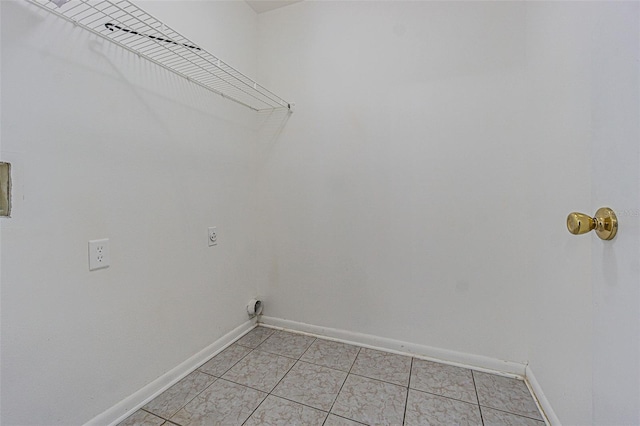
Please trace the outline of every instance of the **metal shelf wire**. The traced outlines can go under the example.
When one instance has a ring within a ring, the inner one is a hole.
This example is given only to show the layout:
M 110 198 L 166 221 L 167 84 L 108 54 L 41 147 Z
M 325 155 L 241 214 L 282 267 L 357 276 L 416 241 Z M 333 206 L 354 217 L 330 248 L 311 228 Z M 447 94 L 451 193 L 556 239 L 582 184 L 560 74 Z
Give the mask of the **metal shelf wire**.
M 293 109 L 291 104 L 216 57 L 127 0 L 26 0 L 36 5 L 124 48 L 150 61 L 226 98 L 257 111 L 280 109 Z

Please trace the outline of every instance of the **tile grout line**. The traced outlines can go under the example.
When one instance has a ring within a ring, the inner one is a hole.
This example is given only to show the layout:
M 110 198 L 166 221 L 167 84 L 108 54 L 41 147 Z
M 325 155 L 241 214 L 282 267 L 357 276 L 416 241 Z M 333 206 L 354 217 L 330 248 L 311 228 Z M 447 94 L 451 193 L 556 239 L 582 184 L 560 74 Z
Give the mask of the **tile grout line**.
M 137 411 L 143 411 L 147 413 L 160 418 L 166 421 L 168 421 L 168 419 L 164 417 L 150 411 L 146 409 L 142 408 L 141 408 Z M 133 416 L 134 413 L 135 415 L 135 412 L 130 416 L 126 418 L 128 419 Z
M 315 344 L 318 339 L 317 337 L 314 337 L 314 339 L 311 343 L 304 351 L 299 357 L 298 360 L 301 360 L 303 356 L 307 353 L 313 344 Z
M 261 326 L 257 326 L 248 333 L 241 337 L 236 340 L 236 341 L 232 342 L 232 344 L 236 344 L 240 346 L 254 350 L 263 343 L 270 337 L 274 334 L 276 330 L 274 330 L 270 333 L 263 339 L 254 347 L 249 346 L 238 342 L 241 340 L 253 331 L 259 328 Z
M 223 378 L 205 372 L 199 369 L 204 365 L 224 352 L 237 342 L 256 328 L 255 326 L 245 334 L 228 344 L 227 347 L 214 356 L 210 358 L 201 364 L 194 370 L 179 381 L 156 397 L 151 401 L 148 404 L 179 383 L 192 374 L 196 372 L 201 374 L 205 374 L 210 377 L 213 377 L 215 380 L 182 405 L 172 414 L 168 417 L 165 417 L 143 408 L 142 406 L 140 409 L 162 419 L 166 422 L 169 422 L 173 424 L 178 424 L 170 420 L 178 413 L 178 412 L 188 405 L 201 394 L 216 382 Z M 223 373 L 223 375 L 248 355 L 254 350 L 252 349 L 244 355 Z M 245 348 L 246 346 L 239 345 Z
M 295 404 L 302 405 L 306 407 L 311 408 L 318 411 L 329 414 L 329 412 L 325 411 L 326 410 L 316 407 L 312 406 L 308 404 L 293 400 L 286 397 L 281 396 L 273 394 L 269 394 L 268 396 L 272 396 L 275 398 L 277 398 L 285 400 L 291 402 Z
M 264 349 L 259 349 L 259 346 L 261 346 L 271 337 L 277 333 L 275 332 L 274 332 L 266 339 L 258 345 L 255 349 L 267 353 L 274 355 L 282 356 L 291 359 L 300 360 L 300 359 L 309 348 L 318 338 L 314 336 L 305 336 L 308 337 L 312 337 L 313 339 L 312 341 L 307 348 L 304 349 L 303 354 L 297 357 L 296 357 L 289 355 L 285 355 L 281 353 L 272 352 L 268 350 Z
M 333 413 L 329 413 L 329 415 L 332 415 L 349 421 L 355 423 L 359 424 L 357 425 L 370 426 L 365 423 L 351 419 L 348 418 L 342 415 L 340 415 Z M 328 417 L 327 415 L 327 419 L 328 421 Z M 326 424 L 326 419 L 325 422 Z
M 198 371 L 204 374 L 206 374 L 219 379 L 223 379 L 221 377 L 234 367 L 241 361 L 254 351 L 255 349 L 248 348 L 248 347 L 243 346 L 241 347 L 248 349 L 252 349 L 234 363 L 219 376 L 200 370 L 202 366 L 198 367 L 199 368 L 194 371 Z M 210 360 L 206 362 L 208 362 L 216 358 L 214 357 Z M 219 355 L 223 353 L 221 351 L 221 353 Z M 218 356 L 217 354 L 216 357 Z
M 273 390 L 277 387 L 284 378 L 298 362 L 299 358 L 294 363 L 287 371 L 283 376 L 276 384 L 267 394 L 267 395 L 260 403 L 252 412 L 242 424 L 243 425 L 247 424 L 246 423 L 258 409 L 264 402 L 268 397 L 272 395 Z M 309 346 L 310 346 L 318 339 L 314 337 L 314 339 Z M 275 332 L 269 336 L 269 338 L 275 334 Z M 265 342 L 268 338 L 267 339 L 261 343 L 261 344 Z M 278 396 L 274 395 L 272 396 L 276 397 Z
M 300 358 L 302 355 L 299 356 L 293 364 L 282 377 L 271 390 L 270 392 L 269 390 L 269 395 L 273 394 L 272 393 L 277 387 L 284 379 L 295 366 L 300 362 Z M 309 346 L 311 346 L 317 339 L 318 338 L 314 338 L 314 339 Z M 308 348 L 302 353 L 304 354 Z M 286 357 L 290 359 L 292 358 Z
M 476 389 L 476 395 L 478 399 L 478 406 L 480 407 L 481 417 L 484 423 L 482 412 L 482 407 L 488 408 L 508 414 L 536 421 L 541 422 L 546 424 L 545 421 L 539 418 L 535 418 L 528 415 L 505 410 L 506 409 L 497 408 L 487 405 L 481 404 L 479 400 L 479 395 L 477 389 L 475 378 L 475 373 L 472 369 L 472 376 L 474 380 L 474 386 Z M 536 410 L 541 417 L 544 418 L 537 405 L 536 406 Z M 478 372 L 486 375 L 491 373 Z M 532 399 L 534 397 L 531 395 Z
M 363 378 L 380 382 L 391 385 L 399 387 L 407 387 L 409 386 L 402 385 L 384 380 L 367 376 L 363 375 L 364 374 L 352 373 L 350 372 L 349 374 Z
M 188 402 L 183 405 L 175 412 L 168 418 L 161 417 L 173 424 L 177 424 L 170 420 L 174 416 L 182 409 L 194 400 L 218 380 L 223 380 L 240 385 L 240 384 L 221 378 L 225 374 L 255 350 L 255 348 L 251 348 L 246 346 L 238 345 L 242 347 L 250 350 L 246 354 L 242 356 L 219 376 L 213 375 L 200 370 L 203 365 L 216 358 L 217 356 L 222 354 L 244 336 L 242 336 L 232 343 L 219 354 L 213 357 L 198 367 L 195 371 L 205 374 L 216 379 L 210 385 L 206 387 L 192 398 Z
M 228 347 L 219 354 L 213 357 L 209 360 L 197 368 L 194 372 L 198 372 L 209 376 L 214 378 L 214 381 L 199 392 L 192 398 L 190 399 L 177 410 L 173 414 L 167 418 L 160 416 L 158 416 L 162 418 L 167 421 L 171 421 L 172 424 L 177 424 L 170 420 L 170 419 L 174 417 L 179 411 L 183 409 L 189 404 L 193 401 L 207 389 L 219 380 L 224 380 L 221 376 L 217 376 L 200 370 L 201 366 L 214 359 L 228 349 L 232 345 L 236 342 L 232 342 Z M 244 355 L 236 362 L 230 367 L 222 374 L 223 376 L 227 372 L 253 351 L 253 349 Z M 158 415 L 153 413 L 151 414 Z
M 537 418 L 530 417 L 530 416 L 512 412 L 511 411 L 507 411 L 503 409 L 496 408 L 489 406 L 483 405 L 479 405 L 482 409 L 482 407 L 497 411 L 508 414 L 514 416 L 532 420 L 545 424 L 545 421 Z
M 260 392 L 268 395 L 270 393 L 269 392 L 250 386 L 233 381 L 228 379 L 222 378 L 218 379 L 229 383 L 239 386 L 243 387 Z
M 197 369 L 191 373 L 169 388 L 152 400 L 148 404 L 155 400 L 174 386 L 178 385 L 181 382 L 187 377 L 195 372 L 207 375 L 214 378 L 213 382 L 208 385 L 182 405 L 174 412 L 170 416 L 166 417 L 157 413 L 148 410 L 143 407 L 139 408 L 142 410 L 152 414 L 165 420 L 165 422 L 169 420 L 174 416 L 182 409 L 185 407 L 195 399 L 203 392 L 216 382 L 219 378 L 209 374 L 200 371 Z M 174 422 L 170 422 L 174 424 Z
M 480 405 L 476 403 L 471 402 L 455 398 L 454 398 L 439 394 L 418 389 L 414 388 L 410 388 L 410 390 L 411 390 L 429 395 L 435 396 L 439 398 L 443 398 L 449 400 L 459 402 L 466 404 L 473 405 L 480 407 Z M 488 407 L 486 408 L 490 408 L 492 407 Z
M 409 380 L 407 384 L 407 394 L 405 400 L 405 404 L 403 416 L 402 425 L 405 425 L 406 420 L 406 416 L 408 404 L 408 399 L 409 393 L 411 389 L 410 384 L 411 386 L 411 379 L 413 371 L 413 365 L 414 359 L 415 358 L 411 357 L 411 362 L 409 372 Z
M 358 347 L 358 352 L 355 357 L 348 372 L 347 371 L 347 375 L 334 399 L 332 404 L 329 410 L 329 413 L 323 424 L 326 423 L 327 420 L 329 416 L 332 412 L 332 410 L 349 376 L 350 375 L 353 368 L 362 349 L 362 347 Z M 351 420 L 353 419 L 348 419 Z
M 321 338 L 316 338 L 316 339 L 299 358 L 299 361 L 330 369 L 337 371 L 349 373 L 352 367 L 355 362 L 355 357 L 348 370 L 344 370 L 334 367 L 318 363 L 318 361 L 303 359 L 306 354 L 317 341 L 337 343 L 358 349 L 356 355 L 356 359 L 362 347 L 356 345 L 348 344 L 340 342 L 336 342 L 329 340 Z
M 481 408 L 480 409 L 479 397 L 474 375 L 472 369 L 471 372 L 474 388 L 476 396 L 477 403 L 479 412 L 480 412 L 480 416 L 482 424 L 484 426 L 484 419 Z

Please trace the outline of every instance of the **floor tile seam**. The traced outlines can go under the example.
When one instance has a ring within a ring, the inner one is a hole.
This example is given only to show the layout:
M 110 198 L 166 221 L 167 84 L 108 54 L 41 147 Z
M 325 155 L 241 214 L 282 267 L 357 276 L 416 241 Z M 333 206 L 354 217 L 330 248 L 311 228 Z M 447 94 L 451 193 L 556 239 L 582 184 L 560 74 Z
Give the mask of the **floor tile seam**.
M 307 403 L 303 403 L 289 398 L 274 394 L 275 393 L 269 393 L 268 397 L 269 396 L 273 396 L 274 398 L 278 398 L 297 404 L 301 405 L 320 411 L 324 413 L 329 414 L 329 411 L 325 410 L 321 408 L 315 407 Z
M 255 408 L 249 415 L 242 424 L 242 426 L 244 426 L 258 409 L 264 402 L 268 398 L 269 394 L 267 394 L 260 402 Z M 249 388 L 252 389 L 254 388 Z
M 216 379 L 193 397 L 190 399 L 174 412 L 167 418 L 162 417 L 167 421 L 171 421 L 171 418 L 175 416 L 179 411 L 183 409 L 189 404 L 197 398 L 207 389 L 219 380 L 221 380 L 221 378 L 216 378 L 213 376 Z M 170 422 L 174 424 L 176 423 L 172 422 Z M 207 373 L 202 373 L 205 374 Z
M 357 352 L 356 357 L 353 362 L 346 377 L 345 378 L 336 396 L 333 401 L 331 406 L 329 410 L 330 415 L 331 414 L 337 400 L 343 388 L 346 381 L 351 373 L 351 369 L 352 371 L 354 364 L 355 366 L 355 361 L 360 352 L 362 348 L 363 347 L 359 347 L 358 354 Z M 342 417 L 345 418 L 347 417 Z
M 227 378 L 221 378 L 218 380 L 222 380 L 229 383 L 247 388 L 253 390 L 269 395 L 271 391 L 267 391 L 250 386 L 241 383 L 235 382 Z
M 302 354 L 301 354 L 295 359 L 300 359 L 308 350 L 318 338 L 314 336 L 305 336 L 307 337 L 311 337 L 312 339 L 308 346 L 303 350 Z M 260 346 L 268 340 L 271 337 L 276 333 L 274 332 L 266 339 L 258 346 Z M 278 355 L 286 356 L 290 358 L 294 358 L 291 356 L 279 354 Z M 262 351 L 272 353 L 264 349 L 262 349 Z M 281 332 L 286 333 L 288 332 L 286 332 L 281 330 Z M 258 347 L 255 348 L 258 349 Z
M 421 392 L 441 397 L 458 401 L 463 402 L 474 405 L 480 405 L 477 393 L 477 391 L 475 388 L 475 381 L 474 384 L 474 391 L 476 398 L 476 402 L 470 402 L 462 399 L 440 394 L 411 386 L 411 378 L 408 386 L 409 390 L 412 390 Z
M 366 425 L 368 424 L 355 420 L 354 420 L 344 416 L 345 415 L 339 415 L 335 413 L 331 413 L 331 411 L 327 417 L 327 418 L 332 415 L 343 419 L 351 421 L 360 425 L 368 426 Z
M 348 370 L 344 370 L 329 366 L 322 364 L 320 364 L 316 362 L 312 362 L 307 360 L 299 359 L 299 361 L 300 361 L 317 366 L 327 368 L 335 371 L 339 371 L 347 374 L 350 369 Z
M 536 403 L 536 409 L 541 418 L 536 418 L 526 415 L 520 413 L 516 413 L 503 409 L 492 407 L 488 405 L 483 405 L 479 400 L 479 393 L 476 385 L 476 394 L 480 407 L 483 407 L 492 409 L 506 413 L 538 421 L 542 421 L 544 424 L 544 415 L 540 411 Z M 535 405 L 535 398 L 530 392 L 528 388 L 526 389 L 529 391 L 527 396 L 531 398 Z M 475 374 L 472 369 L 472 376 L 474 380 L 474 387 L 475 385 Z M 491 373 L 487 373 L 479 372 L 486 375 Z
M 477 402 L 479 407 L 480 416 L 482 424 L 484 426 L 484 417 L 482 413 L 482 408 L 481 410 L 480 405 L 478 393 L 474 374 L 472 369 L 471 371 L 471 373 L 474 389 L 475 393 Z
M 298 359 L 299 360 L 308 352 L 311 347 L 318 339 L 317 337 L 314 337 L 313 341 L 309 345 L 300 356 Z
M 365 375 L 351 372 L 348 374 L 364 378 L 373 380 L 384 383 L 407 389 L 409 389 L 409 385 L 400 385 L 396 383 L 390 382 L 382 379 L 370 377 Z
M 411 389 L 410 387 L 413 368 L 413 363 L 414 359 L 413 357 L 411 358 L 410 373 L 409 382 L 407 387 L 407 391 L 405 401 L 405 405 L 403 414 L 402 425 L 404 425 L 406 421 L 406 416 L 408 405 L 408 401 L 409 393 Z
M 337 369 L 332 367 L 329 367 L 325 365 L 319 364 L 305 360 L 301 359 L 298 359 L 298 362 L 300 362 L 308 364 L 329 369 L 333 371 L 344 373 L 348 374 L 348 372 L 344 370 Z
M 157 414 L 148 410 L 149 409 L 140 408 L 139 411 L 143 411 L 156 417 L 158 417 L 166 421 L 168 421 L 169 420 L 165 417 Z M 126 418 L 132 417 L 135 413 L 135 412 L 131 414 L 132 415 Z
M 299 359 L 297 359 L 294 363 L 286 372 L 271 390 L 271 391 L 268 392 L 271 393 L 284 379 L 295 366 L 299 361 Z
M 348 374 L 343 371 L 337 370 L 333 370 L 345 374 L 345 376 L 341 384 L 340 389 L 336 393 L 331 402 L 331 405 L 328 411 L 322 408 L 314 407 L 308 404 L 298 401 L 289 398 L 278 394 L 274 393 L 277 389 L 280 384 L 280 382 L 274 387 L 270 393 L 271 395 L 292 401 L 293 402 L 299 403 L 303 405 L 306 405 L 319 410 L 324 411 L 330 412 L 331 409 L 342 387 L 348 376 Z M 290 371 L 300 362 L 305 362 L 301 360 L 297 360 L 299 361 L 292 367 Z M 281 383 L 286 378 L 289 373 L 282 378 Z
M 276 355 L 284 357 L 291 359 L 299 360 L 300 358 L 301 357 L 296 357 L 289 355 L 285 355 L 281 353 L 278 353 L 263 349 L 259 348 L 261 347 L 256 347 L 254 350 L 273 355 Z
M 271 393 L 275 388 L 277 385 L 272 388 L 271 391 L 267 392 L 255 388 L 230 381 L 231 380 L 222 379 L 238 385 L 246 387 L 250 389 L 256 390 L 262 393 L 266 393 L 266 395 L 246 419 L 242 424 L 242 426 L 244 426 L 258 409 L 267 399 L 270 395 L 273 395 Z M 288 372 L 284 375 L 288 374 Z
M 528 415 L 523 414 L 519 413 L 515 413 L 511 411 L 506 411 L 508 410 L 493 407 L 481 404 L 479 404 L 481 410 L 483 407 L 508 414 L 533 420 L 543 423 L 545 423 L 545 421 L 539 418 L 535 418 Z
M 410 392 L 411 390 L 413 391 L 422 393 L 446 399 L 467 404 L 478 407 L 479 409 L 480 405 L 480 404 L 467 401 L 438 394 L 431 392 L 421 390 L 417 389 L 409 388 Z M 492 407 L 488 407 L 486 408 L 490 408 Z
M 235 344 L 244 348 L 249 348 L 247 349 L 255 350 L 257 347 L 258 346 L 264 342 L 265 341 L 260 342 L 257 346 L 253 347 L 245 344 L 240 343 L 237 341 L 232 344 Z
M 206 374 L 210 376 L 210 377 L 214 377 L 215 380 L 208 385 L 196 394 L 191 398 L 189 399 L 176 410 L 166 417 L 157 413 L 153 412 L 148 409 L 141 408 L 141 409 L 165 420 L 168 421 L 174 416 L 182 409 L 196 398 L 203 392 L 216 382 L 220 378 L 216 378 L 216 377 L 203 372 L 201 374 Z M 145 406 L 157 399 L 161 394 L 145 405 Z
M 442 397 L 454 400 L 464 402 L 475 405 L 480 405 L 476 395 L 476 402 L 471 402 L 463 399 L 450 396 L 438 393 L 431 391 L 413 387 L 412 388 L 410 384 L 409 389 L 410 390 L 412 390 L 430 394 L 433 395 Z
M 224 351 L 221 352 L 204 363 L 199 366 L 195 371 L 201 372 L 202 373 L 207 374 L 213 377 L 220 378 L 239 363 L 241 361 L 245 358 L 251 353 L 255 350 L 244 346 L 241 347 L 243 347 L 251 350 L 241 357 L 232 366 L 227 369 L 219 376 L 212 374 L 202 370 L 201 369 L 205 364 L 212 360 L 217 356 L 223 353 Z M 227 347 L 227 350 L 230 346 L 231 348 L 231 345 Z M 231 344 L 235 344 L 235 342 Z
M 366 347 L 354 342 L 348 341 L 343 340 L 320 335 L 304 333 L 299 334 L 314 338 L 320 341 L 332 343 L 336 343 L 351 347 L 357 348 L 359 353 L 361 349 Z M 381 353 L 386 351 L 380 350 Z M 367 349 L 372 349 L 371 347 Z M 409 356 L 408 354 L 404 356 Z M 297 332 L 294 334 L 298 334 Z M 373 349 L 376 350 L 378 349 Z
M 277 330 L 270 334 L 266 340 L 265 341 L 274 336 L 277 335 L 283 336 L 282 339 L 292 338 L 299 337 L 306 337 L 314 339 L 311 343 L 319 338 L 315 335 L 313 335 L 302 333 L 286 330 Z
M 202 371 L 198 369 L 199 370 L 195 370 L 198 371 L 203 374 L 205 374 L 217 379 L 221 378 L 221 376 L 217 376 L 208 372 Z M 226 375 L 226 370 L 225 373 Z
M 270 337 L 274 334 L 275 330 L 273 331 L 262 340 L 255 346 L 253 347 L 246 344 L 245 344 L 240 343 L 240 340 L 246 336 L 253 330 L 254 330 L 260 326 L 256 326 L 258 327 L 255 327 L 243 336 L 239 337 L 234 341 L 233 340 L 232 344 L 236 344 L 240 346 L 254 350 Z

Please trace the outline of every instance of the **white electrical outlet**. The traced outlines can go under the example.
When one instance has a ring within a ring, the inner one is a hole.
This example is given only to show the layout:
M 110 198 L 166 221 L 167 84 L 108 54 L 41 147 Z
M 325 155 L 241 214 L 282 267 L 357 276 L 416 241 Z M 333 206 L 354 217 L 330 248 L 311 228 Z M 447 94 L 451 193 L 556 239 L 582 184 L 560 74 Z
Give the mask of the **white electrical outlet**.
M 209 227 L 208 230 L 208 245 L 211 246 L 216 246 L 217 244 L 217 232 L 216 227 Z
M 93 240 L 89 241 L 89 271 L 105 268 L 110 265 L 109 239 L 102 239 L 98 240 Z

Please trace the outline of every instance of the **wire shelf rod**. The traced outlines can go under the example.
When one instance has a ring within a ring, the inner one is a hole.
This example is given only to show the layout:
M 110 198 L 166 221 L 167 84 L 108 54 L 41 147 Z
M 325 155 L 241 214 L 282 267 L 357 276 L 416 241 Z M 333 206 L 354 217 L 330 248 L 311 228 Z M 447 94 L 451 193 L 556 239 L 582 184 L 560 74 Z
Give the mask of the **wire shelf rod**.
M 71 0 L 66 3 L 62 0 L 57 0 L 56 4 L 63 3 L 60 10 L 49 0 L 26 0 L 30 3 L 50 12 L 118 45 L 123 48 L 183 77 L 200 86 L 233 101 L 257 111 L 264 111 L 285 108 L 291 109 L 291 104 L 191 41 L 127 0 Z

